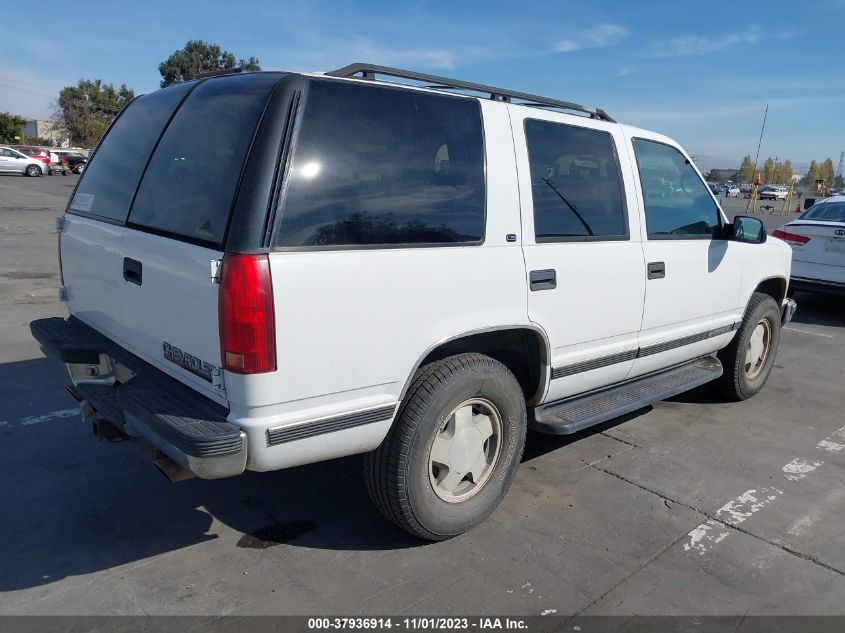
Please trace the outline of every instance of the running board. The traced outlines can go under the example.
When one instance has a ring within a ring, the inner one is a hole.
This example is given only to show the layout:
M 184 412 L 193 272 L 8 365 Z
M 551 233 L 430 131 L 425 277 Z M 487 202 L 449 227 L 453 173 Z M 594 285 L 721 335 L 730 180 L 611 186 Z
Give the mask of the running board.
M 640 409 L 650 404 L 673 396 L 719 378 L 723 372 L 723 367 L 717 358 L 709 356 L 665 370 L 634 379 L 601 390 L 536 407 L 530 427 L 542 433 L 558 435 L 572 434 L 586 428 Z

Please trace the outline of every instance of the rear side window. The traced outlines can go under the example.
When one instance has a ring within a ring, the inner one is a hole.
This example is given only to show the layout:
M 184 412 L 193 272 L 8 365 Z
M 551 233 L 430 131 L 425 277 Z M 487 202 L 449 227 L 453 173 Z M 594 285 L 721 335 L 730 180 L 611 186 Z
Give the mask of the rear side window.
M 279 247 L 342 247 L 347 246 L 479 243 L 483 239 L 485 207 L 484 154 L 480 106 L 476 100 L 398 89 L 325 81 L 311 84 L 287 182 L 279 229 L 274 243 Z
M 645 204 L 648 239 L 670 239 L 711 238 L 720 224 L 720 212 L 709 190 L 685 157 L 675 148 L 659 142 L 635 138 L 633 142 Z
M 815 205 L 805 212 L 799 219 L 809 220 L 826 221 L 845 222 L 845 202 L 828 202 Z
M 139 97 L 127 106 L 116 121 L 97 149 L 95 157 L 87 165 L 68 209 L 121 222 L 125 221 L 142 172 L 164 127 L 181 100 L 190 88 L 190 84 L 182 84 Z
M 536 242 L 565 241 L 575 239 L 624 239 L 628 237 L 627 221 L 618 161 L 612 137 L 608 132 L 536 120 L 526 120 L 525 125 L 526 140 L 529 155 Z
M 148 228 L 167 234 L 217 246 L 222 245 L 245 158 L 270 91 L 280 78 L 275 74 L 251 74 L 209 80 L 197 86 L 182 105 L 162 137 L 143 178 L 129 218 L 131 224 Z

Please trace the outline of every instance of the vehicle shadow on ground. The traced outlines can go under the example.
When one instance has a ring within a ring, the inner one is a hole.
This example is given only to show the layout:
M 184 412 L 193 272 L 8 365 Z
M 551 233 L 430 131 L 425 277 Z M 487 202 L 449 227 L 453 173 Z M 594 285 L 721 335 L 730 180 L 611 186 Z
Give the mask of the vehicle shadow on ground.
M 605 422 L 570 435 L 549 435 L 529 430 L 521 463 L 526 463 L 562 448 L 568 446 L 593 435 L 600 434 L 615 427 L 645 415 L 652 411 L 653 406 L 649 405 L 638 410 L 622 416 L 617 417 Z
M 373 506 L 364 485 L 360 455 L 268 473 L 247 473 L 235 478 L 213 481 L 194 479 L 178 483 L 168 482 L 133 443 L 97 441 L 79 416 L 74 416 L 27 426 L 14 417 L 0 432 L 0 479 L 2 483 L 4 520 L 0 522 L 0 539 L 4 544 L 0 592 L 36 587 L 65 578 L 130 565 L 155 556 L 218 540 L 221 553 L 239 548 L 266 549 L 283 543 L 300 548 L 339 550 L 390 550 L 428 546 L 387 522 Z M 19 385 L 42 375 L 37 393 L 57 394 L 49 406 L 69 410 L 76 404 L 62 389 L 65 378 L 52 361 L 40 359 L 0 365 L 0 393 L 18 393 L 12 381 Z M 570 436 L 550 436 L 529 432 L 523 463 L 643 414 L 648 408 Z M 34 389 L 19 392 L 25 400 L 38 396 Z M 10 401 L 12 408 L 31 415 L 33 411 Z
M 799 292 L 794 297 L 798 305 L 798 309 L 793 319 L 793 323 L 839 327 L 845 327 L 845 296 L 827 295 L 817 293 Z

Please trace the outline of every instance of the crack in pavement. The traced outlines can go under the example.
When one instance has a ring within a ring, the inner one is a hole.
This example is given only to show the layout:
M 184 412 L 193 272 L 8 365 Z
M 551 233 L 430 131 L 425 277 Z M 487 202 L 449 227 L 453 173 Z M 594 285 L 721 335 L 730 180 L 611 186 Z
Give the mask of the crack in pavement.
M 650 488 L 604 468 L 591 464 L 593 468 L 660 497 L 665 502 L 670 501 L 702 515 L 712 522 L 737 531 L 752 537 L 786 553 L 831 571 L 841 576 L 845 576 L 845 572 L 822 561 L 811 555 L 793 549 L 787 546 L 773 542 L 742 527 L 722 520 L 715 515 L 667 496 L 656 490 Z M 673 541 L 673 544 L 687 536 L 689 532 L 686 532 Z M 647 562 L 651 562 L 655 557 L 653 557 Z M 667 550 L 663 548 L 660 553 Z

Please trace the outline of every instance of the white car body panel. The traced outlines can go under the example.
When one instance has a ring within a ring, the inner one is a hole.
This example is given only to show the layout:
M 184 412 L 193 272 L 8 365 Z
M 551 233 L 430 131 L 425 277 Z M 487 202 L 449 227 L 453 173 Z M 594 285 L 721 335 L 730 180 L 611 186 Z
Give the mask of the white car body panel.
M 220 252 L 152 234 L 70 214 L 66 216 L 62 244 L 62 263 L 70 312 L 147 362 L 219 403 L 226 404 L 225 397 L 213 389 L 211 382 L 163 358 L 163 342 L 168 343 L 216 367 L 220 365 L 220 355 L 217 313 L 217 286 L 210 281 L 210 262 L 223 256 Z M 124 260 L 127 256 L 142 263 L 142 285 L 125 282 L 123 275 Z
M 792 275 L 797 278 L 830 282 L 837 284 L 845 284 L 845 221 L 816 220 L 799 218 L 781 227 L 782 231 L 811 238 L 804 245 L 792 244 Z M 817 204 L 825 202 L 835 202 L 845 204 L 845 196 L 835 196 Z
M 298 447 L 303 441 L 268 447 L 264 438 L 268 427 L 283 427 L 310 419 L 398 402 L 406 382 L 426 352 L 436 344 L 469 333 L 511 326 L 530 326 L 525 303 L 527 284 L 521 244 L 507 241 L 507 234 L 520 235 L 519 201 L 513 159 L 513 145 L 506 109 L 482 101 L 487 164 L 487 216 L 485 240 L 481 246 L 381 248 L 310 252 L 277 252 L 269 255 L 276 307 L 277 372 L 245 377 L 242 387 L 229 387 L 231 420 L 246 428 L 250 444 L 248 469 L 269 470 L 303 462 Z M 370 450 L 382 442 L 390 423 L 347 430 L 348 443 L 338 432 L 307 443 L 310 462 Z M 246 420 L 263 417 L 256 427 Z
M 639 234 L 640 221 L 632 172 L 623 167 L 621 171 L 626 194 L 631 236 L 629 240 L 605 241 L 570 241 L 535 243 L 532 187 L 524 129 L 525 119 L 542 120 L 604 131 L 612 135 L 618 152 L 625 142 L 618 125 L 570 115 L 511 105 L 511 122 L 516 150 L 522 208 L 523 246 L 527 271 L 555 269 L 557 278 L 557 289 L 528 292 L 528 311 L 530 318 L 547 332 L 551 347 L 551 366 L 558 367 L 572 364 L 594 357 L 636 350 L 645 288 L 645 274 Z M 546 400 L 551 401 L 624 380 L 634 361 L 613 364 L 551 381 Z M 596 293 L 596 288 L 612 287 L 614 292 Z

